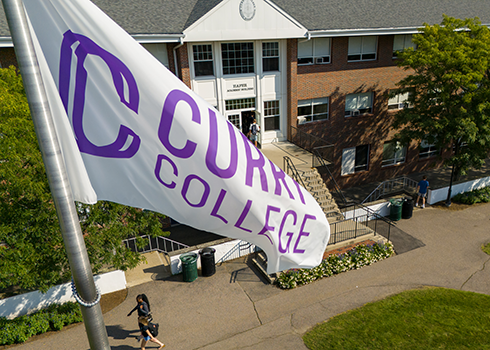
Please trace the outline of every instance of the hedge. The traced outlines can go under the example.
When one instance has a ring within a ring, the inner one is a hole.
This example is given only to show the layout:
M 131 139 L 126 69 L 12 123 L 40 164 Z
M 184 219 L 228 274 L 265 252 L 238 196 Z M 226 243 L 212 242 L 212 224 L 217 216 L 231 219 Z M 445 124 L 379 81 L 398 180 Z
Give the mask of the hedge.
M 30 315 L 21 316 L 11 320 L 4 317 L 0 317 L 0 345 L 8 345 L 16 343 L 23 343 L 31 337 L 49 331 L 56 331 L 60 330 L 66 325 L 84 321 L 78 304 L 71 302 L 63 304 L 54 304 L 45 309 L 39 311 Z

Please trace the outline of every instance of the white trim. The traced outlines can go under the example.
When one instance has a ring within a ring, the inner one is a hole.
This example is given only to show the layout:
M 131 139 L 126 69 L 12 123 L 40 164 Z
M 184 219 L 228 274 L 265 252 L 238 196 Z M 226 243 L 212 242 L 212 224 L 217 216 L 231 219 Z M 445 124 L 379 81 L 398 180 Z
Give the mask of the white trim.
M 13 43 L 11 37 L 0 37 L 0 47 L 13 47 Z
M 308 31 L 307 33 L 308 37 L 314 38 L 321 37 L 334 37 L 357 36 L 374 36 L 383 35 L 406 34 L 413 34 L 420 33 L 419 27 L 407 27 L 403 28 L 384 28 L 374 29 L 370 28 L 366 29 L 340 29 L 328 30 Z
M 184 34 L 138 34 L 136 35 L 130 35 L 139 43 L 181 43 L 183 40 L 185 36 Z

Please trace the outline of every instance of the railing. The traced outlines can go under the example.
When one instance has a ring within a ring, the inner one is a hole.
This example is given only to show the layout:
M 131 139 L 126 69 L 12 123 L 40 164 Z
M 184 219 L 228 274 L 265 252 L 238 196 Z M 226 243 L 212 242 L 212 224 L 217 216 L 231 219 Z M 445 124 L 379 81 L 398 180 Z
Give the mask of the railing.
M 165 237 L 160 236 L 156 237 L 152 237 L 145 235 L 140 237 L 148 241 L 144 248 L 138 248 L 136 244 L 136 237 L 130 238 L 123 240 L 123 243 L 127 245 L 125 246 L 134 252 L 145 253 L 153 251 L 157 251 L 167 253 L 190 247 L 186 245 L 175 241 Z
M 413 190 L 417 187 L 417 181 L 411 179 L 406 176 L 401 177 L 385 181 L 378 185 L 375 190 L 372 191 L 361 203 L 361 204 L 375 201 L 385 195 L 396 192 L 406 190 L 406 189 Z
M 326 160 L 330 162 L 332 158 L 333 145 L 326 140 L 321 138 L 302 131 L 297 128 L 293 126 L 290 126 L 290 134 L 289 132 L 290 137 L 289 141 L 306 150 L 312 152 L 314 148 L 320 147 L 324 147 L 329 150 L 328 154 L 324 154 Z
M 225 261 L 236 259 L 245 256 L 255 253 L 259 248 L 252 244 L 248 242 L 244 241 L 240 241 L 239 243 L 234 246 L 217 261 L 215 262 L 218 263 L 222 263 Z
M 319 151 L 320 146 L 319 148 L 314 148 L 312 154 L 313 154 L 313 158 L 314 160 L 315 158 L 318 163 L 318 168 L 326 169 L 329 178 L 332 185 L 334 189 L 337 193 L 344 206 L 347 205 L 347 201 L 335 179 L 329 169 L 327 164 L 325 163 L 325 159 L 324 159 Z M 315 161 L 311 161 L 314 165 Z
M 283 159 L 283 167 L 286 173 L 287 174 L 291 176 L 298 183 L 303 186 L 303 188 L 307 189 L 301 176 L 294 165 L 290 158 L 288 156 L 284 156 Z
M 329 244 L 334 244 L 370 234 L 374 231 L 375 235 L 380 234 L 389 240 L 390 238 L 391 227 L 394 226 L 393 222 L 377 213 L 364 205 L 357 204 L 343 209 L 344 220 L 343 220 L 330 224 L 331 234 Z

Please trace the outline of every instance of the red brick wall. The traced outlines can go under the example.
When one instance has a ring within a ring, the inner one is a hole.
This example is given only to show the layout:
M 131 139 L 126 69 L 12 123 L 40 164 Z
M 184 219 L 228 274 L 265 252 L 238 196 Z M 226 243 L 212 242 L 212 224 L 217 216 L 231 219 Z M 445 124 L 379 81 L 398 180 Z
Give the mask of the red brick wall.
M 188 54 L 187 49 L 187 45 L 178 46 L 180 44 L 168 44 L 167 47 L 167 52 L 169 63 L 169 67 L 171 71 L 176 73 L 176 66 L 178 70 L 178 74 L 175 74 L 191 89 L 191 82 L 189 64 Z M 174 49 L 179 46 L 176 51 L 177 61 L 175 63 Z
M 330 168 L 337 182 L 343 189 L 369 182 L 378 181 L 413 172 L 422 171 L 431 165 L 439 167 L 442 163 L 433 159 L 418 160 L 418 145 L 414 143 L 409 146 L 405 163 L 398 165 L 385 167 L 381 166 L 383 147 L 384 142 L 391 140 L 396 132 L 390 128 L 394 113 L 387 110 L 387 92 L 396 87 L 396 83 L 409 73 L 399 68 L 392 56 L 393 36 L 379 36 L 377 57 L 376 61 L 354 62 L 347 62 L 348 37 L 332 38 L 331 63 L 305 66 L 296 66 L 297 40 L 288 40 L 288 66 L 290 77 L 288 81 L 288 94 L 291 98 L 288 102 L 289 121 L 293 127 L 297 125 L 297 100 L 330 97 L 329 119 L 300 125 L 299 129 L 325 139 L 335 145 L 333 164 Z M 341 176 L 342 149 L 357 146 L 370 144 L 369 170 L 349 175 Z M 373 114 L 349 118 L 344 116 L 346 94 L 373 92 Z

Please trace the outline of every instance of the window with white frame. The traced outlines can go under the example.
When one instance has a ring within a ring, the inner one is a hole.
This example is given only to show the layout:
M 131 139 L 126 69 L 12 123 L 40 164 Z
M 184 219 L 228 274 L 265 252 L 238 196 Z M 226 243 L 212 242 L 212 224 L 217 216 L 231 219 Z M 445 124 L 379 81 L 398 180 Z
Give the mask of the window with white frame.
M 429 144 L 426 140 L 422 140 L 419 150 L 419 159 L 423 159 L 436 156 L 440 153 L 438 148 L 433 144 Z
M 264 127 L 265 131 L 271 131 L 280 129 L 280 117 L 279 100 L 272 101 L 264 101 Z
M 331 43 L 330 38 L 315 38 L 305 41 L 298 41 L 298 65 L 317 64 L 321 64 L 330 63 L 330 51 Z
M 194 72 L 196 77 L 199 76 L 214 76 L 214 68 L 212 48 L 211 44 L 202 44 L 198 45 L 192 45 L 193 50 Z
M 361 36 L 357 37 L 349 37 L 348 50 L 348 61 L 354 61 L 375 60 L 377 51 L 377 36 Z
M 224 75 L 253 73 L 255 72 L 254 61 L 254 51 L 253 42 L 242 42 L 238 43 L 223 43 L 221 44 L 223 72 Z
M 409 47 L 415 49 L 415 45 L 412 40 L 412 34 L 403 34 L 399 35 L 394 35 L 393 50 L 393 57 L 396 58 L 398 53 L 403 51 Z
M 279 71 L 279 42 L 263 42 L 262 45 L 262 54 L 263 72 L 274 71 Z
M 389 110 L 398 109 L 403 109 L 409 107 L 408 101 L 409 95 L 408 91 L 407 93 L 399 94 L 398 94 L 393 97 L 389 98 L 388 104 L 388 108 Z
M 373 109 L 373 103 L 372 92 L 367 92 L 369 93 L 350 94 L 346 96 L 345 109 L 345 117 L 355 116 L 372 113 Z
M 298 124 L 302 124 L 308 122 L 328 119 L 329 105 L 329 98 L 327 97 L 325 98 L 312 99 L 306 100 L 302 100 L 298 101 Z
M 389 142 L 385 142 L 383 148 L 383 155 L 382 166 L 387 166 L 399 164 L 405 162 L 406 156 L 407 147 L 399 142 L 397 141 L 391 141 Z
M 342 156 L 341 175 L 347 175 L 362 171 L 368 170 L 369 154 L 369 145 L 362 145 L 360 146 L 343 149 Z

